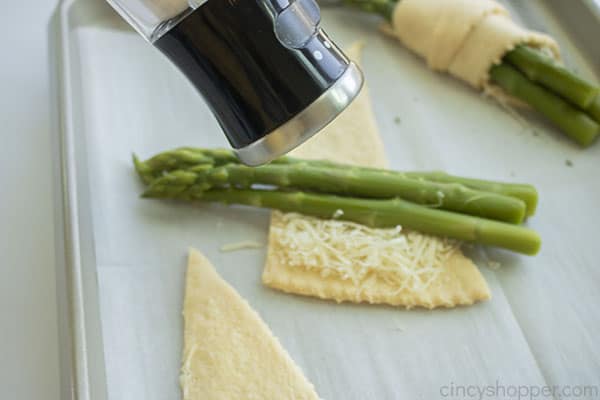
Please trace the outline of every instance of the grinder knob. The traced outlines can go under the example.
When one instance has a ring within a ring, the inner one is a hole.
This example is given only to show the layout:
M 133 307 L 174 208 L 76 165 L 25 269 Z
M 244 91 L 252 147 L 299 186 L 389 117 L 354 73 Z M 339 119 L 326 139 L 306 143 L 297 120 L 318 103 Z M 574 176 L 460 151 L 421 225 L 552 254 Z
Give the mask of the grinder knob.
M 302 48 L 317 32 L 320 21 L 320 11 L 317 3 L 313 0 L 296 0 L 287 7 L 279 12 L 275 20 L 275 32 L 280 42 L 285 46 L 292 49 Z

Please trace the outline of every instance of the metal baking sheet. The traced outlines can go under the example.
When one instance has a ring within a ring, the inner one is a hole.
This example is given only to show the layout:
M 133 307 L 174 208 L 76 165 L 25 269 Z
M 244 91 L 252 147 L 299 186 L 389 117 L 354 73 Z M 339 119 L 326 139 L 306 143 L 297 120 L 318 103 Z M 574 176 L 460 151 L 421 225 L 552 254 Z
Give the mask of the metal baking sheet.
M 544 247 L 539 257 L 527 258 L 493 250 L 473 249 L 473 256 L 491 286 L 493 300 L 472 307 L 431 311 L 333 303 L 284 294 L 262 287 L 260 280 L 266 249 L 220 253 L 221 245 L 247 239 L 267 243 L 268 213 L 264 211 L 139 200 L 141 188 L 131 166 L 131 152 L 146 156 L 165 149 L 182 145 L 225 146 L 224 139 L 208 109 L 184 77 L 155 50 L 134 33 L 100 0 L 67 0 L 60 4 L 55 19 L 61 117 L 63 208 L 59 212 L 65 240 L 58 245 L 66 269 L 59 271 L 63 325 L 63 399 L 179 399 L 178 379 L 182 336 L 181 314 L 186 251 L 190 245 L 201 250 L 212 260 L 221 275 L 258 311 L 325 399 L 427 399 L 447 397 L 451 387 L 600 385 L 600 352 L 594 337 L 600 326 L 599 295 L 600 273 L 596 253 L 600 197 L 600 144 L 584 152 L 535 115 L 519 119 L 450 77 L 429 72 L 421 60 L 375 30 L 378 21 L 336 8 L 324 10 L 324 26 L 337 41 L 346 46 L 357 40 L 366 40 L 363 66 L 369 84 L 377 118 L 392 165 L 398 169 L 443 169 L 452 173 L 535 183 L 541 192 L 539 214 L 528 223 L 543 235 Z M 600 37 L 600 25 L 586 2 L 575 2 L 569 13 L 557 14 L 554 3 L 530 0 L 510 2 L 512 9 L 526 24 L 553 34 L 562 44 L 566 62 L 587 77 L 599 76 L 596 38 Z M 503 264 L 499 271 L 487 268 L 490 258 Z M 579 6 L 578 25 L 569 22 Z

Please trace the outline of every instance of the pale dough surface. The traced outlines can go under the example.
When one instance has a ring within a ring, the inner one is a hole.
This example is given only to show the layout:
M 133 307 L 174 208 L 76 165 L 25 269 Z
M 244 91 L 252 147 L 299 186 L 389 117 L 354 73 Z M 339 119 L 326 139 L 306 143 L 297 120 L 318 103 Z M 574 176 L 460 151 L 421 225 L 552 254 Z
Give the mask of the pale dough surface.
M 448 72 L 480 90 L 489 85 L 489 71 L 492 66 L 499 63 L 505 54 L 519 44 L 525 44 L 538 48 L 547 48 L 556 59 L 560 58 L 558 44 L 550 37 L 541 33 L 525 29 L 516 24 L 503 6 L 492 0 L 401 0 L 395 10 L 392 22 L 393 32 L 405 46 L 426 59 L 428 66 L 434 70 Z
M 397 293 L 397 288 L 378 282 L 366 291 L 356 287 L 351 281 L 329 277 L 325 280 L 318 272 L 286 266 L 280 263 L 280 254 L 290 250 L 276 245 L 273 227 L 282 225 L 281 213 L 275 212 L 272 216 L 267 259 L 262 281 L 268 286 L 287 292 L 340 301 L 380 303 L 410 307 L 420 306 L 429 308 L 467 305 L 490 298 L 489 287 L 477 267 L 458 250 L 445 266 L 443 271 L 427 291 Z M 366 86 L 349 108 L 320 133 L 293 152 L 294 156 L 316 159 L 325 159 L 368 166 L 384 167 L 388 165 L 382 141 L 378 131 Z M 359 59 L 361 46 L 356 44 L 347 51 L 348 56 L 355 60 Z
M 281 265 L 278 261 L 278 253 L 288 251 L 279 244 L 274 234 L 269 237 L 268 262 L 263 274 L 263 282 L 267 285 L 285 292 L 317 297 L 323 299 L 330 299 L 339 302 L 349 301 L 358 303 L 363 302 L 374 304 L 386 304 L 408 308 L 419 307 L 431 308 L 442 307 L 453 307 L 457 305 L 470 305 L 490 297 L 489 289 L 485 280 L 475 265 L 459 251 L 452 254 L 443 266 L 441 272 L 435 280 L 424 290 L 398 290 L 398 286 L 372 275 L 359 289 L 351 280 L 341 280 L 338 275 L 323 277 L 319 271 Z M 272 226 L 277 226 L 282 220 L 278 213 L 273 214 Z
M 319 398 L 314 389 L 259 316 L 239 294 L 219 276 L 208 260 L 198 251 L 190 250 L 183 314 L 185 319 L 183 361 L 181 383 L 184 400 L 278 400 L 285 399 L 308 400 L 318 400 Z

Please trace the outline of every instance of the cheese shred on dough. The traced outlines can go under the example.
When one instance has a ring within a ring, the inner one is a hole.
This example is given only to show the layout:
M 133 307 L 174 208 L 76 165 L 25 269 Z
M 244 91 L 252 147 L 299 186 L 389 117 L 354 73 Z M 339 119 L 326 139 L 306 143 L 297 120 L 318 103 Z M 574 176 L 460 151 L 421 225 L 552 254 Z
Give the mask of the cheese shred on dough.
M 490 297 L 489 288 L 476 266 L 461 253 L 458 242 L 404 230 L 400 227 L 389 229 L 375 229 L 339 219 L 345 211 L 339 210 L 328 220 L 291 213 L 272 212 L 267 259 L 262 281 L 268 286 L 287 292 L 339 301 L 382 303 L 407 307 L 449 307 L 472 304 Z M 346 111 L 320 133 L 292 153 L 297 157 L 322 159 L 375 167 L 387 167 L 387 162 L 371 108 L 367 87 L 362 92 Z M 355 45 L 346 53 L 355 60 L 359 57 L 360 47 Z
M 273 212 L 267 266 L 263 274 L 263 283 L 286 292 L 309 295 L 339 301 L 364 302 L 430 308 L 472 304 L 477 301 L 489 298 L 490 294 L 486 282 L 472 262 L 461 254 L 459 242 L 410 231 L 405 231 L 398 227 L 390 229 L 375 229 L 347 221 L 327 220 L 290 213 Z
M 408 290 L 418 291 L 427 289 L 438 279 L 444 265 L 459 246 L 459 242 L 413 232 L 404 232 L 400 226 L 392 229 L 375 229 L 351 222 L 320 219 L 291 213 L 281 215 L 280 223 L 272 227 L 276 245 L 289 250 L 278 254 L 279 262 L 290 267 L 318 272 L 321 277 L 326 278 L 331 276 L 352 282 L 357 288 L 381 280 L 397 287 L 396 293 Z

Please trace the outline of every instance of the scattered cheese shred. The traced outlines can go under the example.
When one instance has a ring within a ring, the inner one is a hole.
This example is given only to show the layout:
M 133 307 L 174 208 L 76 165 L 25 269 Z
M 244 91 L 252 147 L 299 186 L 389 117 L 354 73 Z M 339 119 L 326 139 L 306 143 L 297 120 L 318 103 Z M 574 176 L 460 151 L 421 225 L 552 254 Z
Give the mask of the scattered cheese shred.
M 319 272 L 322 277 L 335 276 L 343 280 L 349 280 L 358 288 L 373 285 L 373 276 L 397 287 L 398 294 L 404 290 L 422 291 L 428 288 L 439 276 L 447 260 L 461 246 L 458 241 L 430 236 L 411 231 L 404 230 L 399 226 L 389 229 L 375 229 L 351 222 L 302 216 L 297 213 L 281 214 L 281 223 L 273 226 L 273 235 L 278 245 L 288 250 L 279 254 L 281 264 L 293 268 L 302 268 Z
M 344 214 L 344 211 L 341 209 L 337 209 L 332 216 L 333 219 L 337 219 L 341 218 Z
M 239 242 L 222 245 L 219 251 L 224 252 L 231 252 L 248 249 L 256 249 L 263 248 L 264 244 L 255 241 L 248 240 Z

